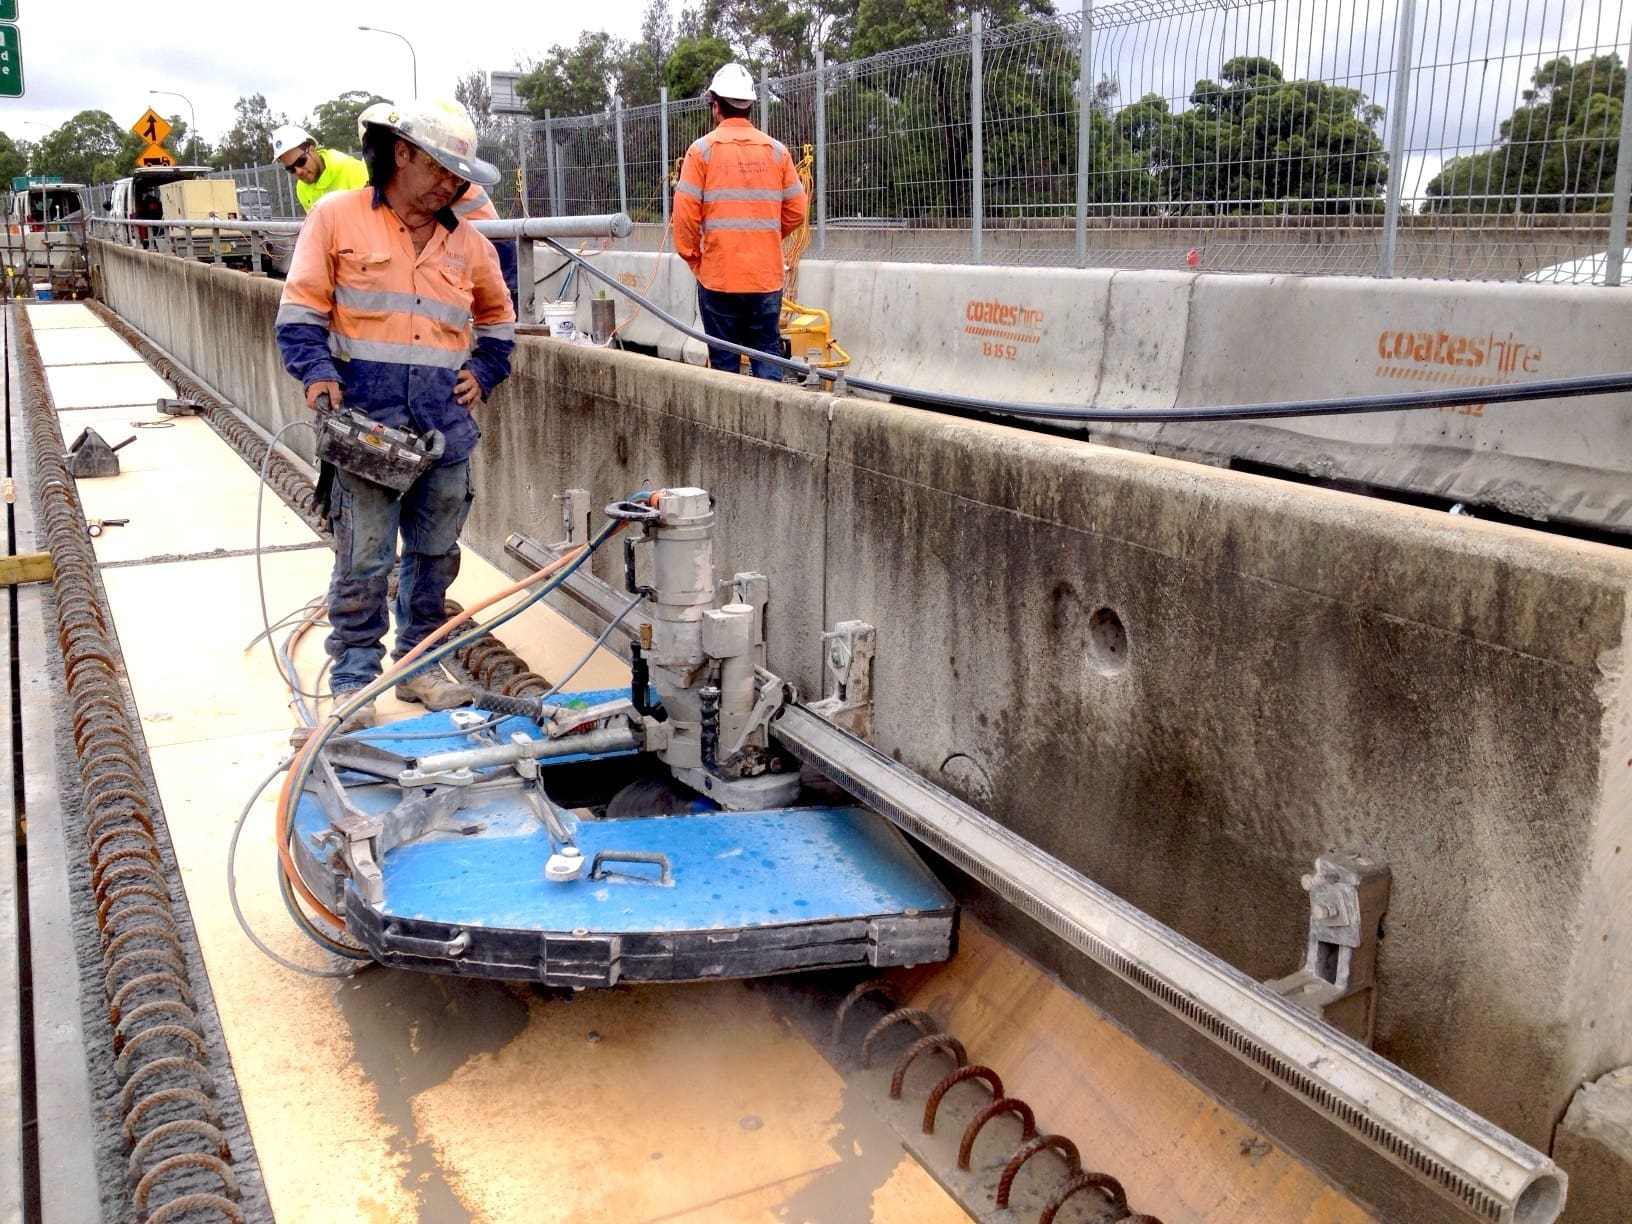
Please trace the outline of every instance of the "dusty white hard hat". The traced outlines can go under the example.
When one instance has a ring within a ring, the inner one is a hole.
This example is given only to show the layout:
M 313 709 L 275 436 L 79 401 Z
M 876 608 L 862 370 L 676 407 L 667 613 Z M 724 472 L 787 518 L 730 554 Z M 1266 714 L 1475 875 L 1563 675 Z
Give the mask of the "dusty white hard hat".
M 315 143 L 314 138 L 302 128 L 292 125 L 284 125 L 275 129 L 272 135 L 272 145 L 275 158 L 280 158 L 285 154 L 299 148 L 308 143 Z
M 752 76 L 744 66 L 734 61 L 724 65 L 715 73 L 708 87 L 709 92 L 722 99 L 741 104 L 753 102 L 757 96 L 757 90 Z
M 476 156 L 478 139 L 475 124 L 461 103 L 436 100 L 413 100 L 402 104 L 376 103 L 361 111 L 358 124 L 360 140 L 369 125 L 382 126 L 423 150 L 449 171 L 464 180 L 483 186 L 495 185 L 501 176 L 497 168 Z

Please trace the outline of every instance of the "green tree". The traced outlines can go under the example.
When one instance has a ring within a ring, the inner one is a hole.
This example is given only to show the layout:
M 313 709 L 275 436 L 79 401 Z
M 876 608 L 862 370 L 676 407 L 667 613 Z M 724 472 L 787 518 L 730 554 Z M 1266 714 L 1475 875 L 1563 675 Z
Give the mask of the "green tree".
M 27 175 L 29 167 L 29 148 L 25 142 L 15 141 L 4 133 L 0 131 L 0 183 L 9 188 L 10 179 Z
M 603 31 L 585 31 L 574 47 L 553 46 L 543 61 L 522 76 L 516 88 L 535 116 L 542 117 L 546 109 L 558 116 L 576 116 L 600 113 L 609 109 L 618 84 L 623 51 L 621 42 Z
M 668 0 L 651 0 L 643 15 L 639 39 L 624 47 L 623 62 L 618 66 L 619 94 L 626 105 L 641 105 L 658 102 L 660 88 L 667 84 L 665 70 L 667 61 L 675 46 L 676 34 Z
M 1376 128 L 1384 113 L 1360 91 L 1313 80 L 1286 80 L 1278 64 L 1264 57 L 1238 56 L 1224 63 L 1217 80 L 1199 79 L 1190 96 L 1190 108 L 1172 115 L 1161 98 L 1147 97 L 1116 118 L 1112 150 L 1122 157 L 1117 166 L 1118 202 L 1156 201 L 1211 213 L 1341 212 L 1373 210 L 1381 206 L 1380 191 L 1387 178 L 1386 158 Z M 1141 161 L 1152 182 L 1135 177 Z
M 455 100 L 465 107 L 477 129 L 479 136 L 484 136 L 497 128 L 497 121 L 491 110 L 492 104 L 491 91 L 488 74 L 484 70 L 476 69 L 461 76 L 455 84 L 454 93 Z
M 103 110 L 83 110 L 43 138 L 35 147 L 31 171 L 37 175 L 58 175 L 66 180 L 91 184 L 111 181 L 129 172 L 142 142 Z
M 860 0 L 854 6 L 853 37 L 841 51 L 849 59 L 861 58 L 882 52 L 964 33 L 969 29 L 970 17 L 979 11 L 985 27 L 1053 16 L 1054 10 L 1051 0 L 987 0 L 983 3 L 968 3 L 963 0 Z
M 275 128 L 288 122 L 286 115 L 272 113 L 264 94 L 258 93 L 238 99 L 235 104 L 236 122 L 222 140 L 216 152 L 217 165 L 260 165 L 272 159 L 271 134 Z
M 359 144 L 357 129 L 358 115 L 370 105 L 388 100 L 377 94 L 362 90 L 348 90 L 334 98 L 318 104 L 304 126 L 320 147 L 337 149 L 343 152 L 355 151 Z M 270 157 L 270 145 L 268 140 L 268 151 L 259 160 L 264 161 Z
M 1613 53 L 1574 63 L 1566 56 L 1543 63 L 1532 76 L 1532 87 L 1522 94 L 1524 104 L 1500 125 L 1498 143 L 1490 150 L 1450 160 L 1425 188 L 1423 211 L 1444 213 L 1503 212 L 1526 209 L 1536 212 L 1609 212 L 1613 186 L 1618 157 L 1618 134 L 1626 88 L 1626 71 L 1620 56 Z
M 682 33 L 677 39 L 673 50 L 667 58 L 665 65 L 665 75 L 671 98 L 688 98 L 701 96 L 718 67 L 734 58 L 734 53 L 729 43 L 718 36 L 699 33 Z

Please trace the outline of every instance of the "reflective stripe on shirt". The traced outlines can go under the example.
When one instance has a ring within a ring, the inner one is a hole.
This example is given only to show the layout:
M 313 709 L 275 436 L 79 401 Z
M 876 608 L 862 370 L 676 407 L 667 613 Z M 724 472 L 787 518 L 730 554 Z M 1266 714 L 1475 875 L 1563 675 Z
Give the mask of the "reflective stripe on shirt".
M 778 217 L 762 218 L 740 218 L 725 217 L 721 218 L 704 218 L 701 228 L 704 233 L 722 231 L 763 231 L 780 232 L 780 221 Z
M 335 303 L 348 309 L 362 311 L 387 311 L 427 317 L 461 328 L 468 326 L 472 320 L 470 311 L 456 305 L 404 293 L 360 289 L 338 284 L 334 292 Z
M 387 364 L 426 366 L 443 369 L 458 369 L 465 361 L 468 354 L 462 350 L 430 349 L 422 345 L 363 340 L 331 332 L 329 338 L 330 352 L 343 360 L 358 359 Z
M 278 326 L 289 324 L 314 324 L 327 328 L 331 317 L 326 313 L 306 307 L 288 304 L 281 304 L 274 324 Z

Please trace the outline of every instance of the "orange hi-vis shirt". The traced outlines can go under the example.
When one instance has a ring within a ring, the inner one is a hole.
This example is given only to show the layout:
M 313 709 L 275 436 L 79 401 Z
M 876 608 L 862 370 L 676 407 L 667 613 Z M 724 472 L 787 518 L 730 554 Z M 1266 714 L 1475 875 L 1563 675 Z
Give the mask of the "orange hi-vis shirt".
M 727 118 L 688 148 L 674 196 L 672 219 L 675 248 L 703 287 L 720 292 L 761 293 L 781 290 L 786 279 L 781 239 L 799 226 L 806 216 L 807 199 L 788 149 L 742 118 Z
M 343 385 L 345 404 L 388 426 L 441 430 L 446 438 L 445 464 L 469 456 L 480 434 L 469 411 L 453 398 L 458 370 L 469 367 L 486 395 L 509 375 L 515 316 L 492 243 L 451 215 L 439 220 L 422 252 L 416 252 L 407 229 L 372 188 L 329 194 L 318 201 L 301 229 L 277 314 L 276 335 L 286 368 L 306 386 L 330 379 Z

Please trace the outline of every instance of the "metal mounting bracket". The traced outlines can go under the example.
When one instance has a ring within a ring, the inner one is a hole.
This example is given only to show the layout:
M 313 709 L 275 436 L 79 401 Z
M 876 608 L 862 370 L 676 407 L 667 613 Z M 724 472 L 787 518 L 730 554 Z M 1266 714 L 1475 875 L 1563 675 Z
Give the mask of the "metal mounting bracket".
M 871 744 L 875 729 L 872 695 L 872 669 L 876 644 L 876 631 L 872 625 L 861 621 L 844 621 L 822 635 L 826 681 L 823 698 L 808 705 L 812 712 Z
M 1375 1014 L 1375 969 L 1382 920 L 1388 909 L 1391 886 L 1390 868 L 1359 855 L 1332 853 L 1317 856 L 1314 873 L 1301 879 L 1310 896 L 1310 915 L 1305 964 L 1296 974 L 1266 983 L 1270 989 L 1368 1046 L 1372 1043 Z

